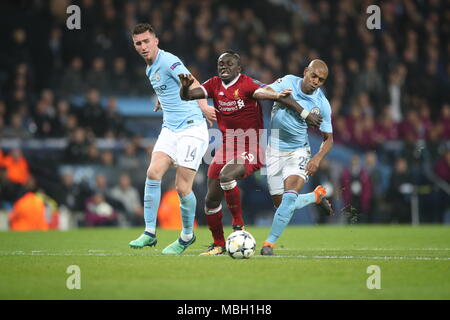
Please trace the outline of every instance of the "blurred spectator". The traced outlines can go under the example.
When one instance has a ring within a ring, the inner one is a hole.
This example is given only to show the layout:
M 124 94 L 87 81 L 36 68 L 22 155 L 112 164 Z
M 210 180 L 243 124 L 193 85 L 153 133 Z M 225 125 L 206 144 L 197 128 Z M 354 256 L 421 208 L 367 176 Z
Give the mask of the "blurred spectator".
M 5 127 L 2 132 L 1 136 L 5 138 L 14 138 L 25 139 L 30 137 L 30 133 L 23 126 L 23 121 L 22 117 L 20 113 L 15 113 L 11 115 L 10 121 L 10 125 Z
M 79 127 L 72 132 L 70 137 L 69 142 L 65 150 L 64 161 L 67 163 L 83 163 L 87 160 L 88 148 L 89 142 L 86 136 L 86 132 L 83 128 Z
M 129 76 L 127 72 L 127 67 L 125 58 L 121 57 L 114 58 L 113 67 L 111 78 L 111 88 L 108 88 L 110 93 L 116 95 L 128 95 L 130 91 L 130 87 Z
M 101 152 L 100 159 L 101 157 L 101 164 L 104 166 L 114 166 L 115 164 L 115 158 L 113 152 L 109 150 L 103 150 L 105 151 Z
M 34 114 L 34 118 L 37 128 L 35 135 L 43 138 L 52 136 L 54 132 L 55 110 L 53 103 L 53 94 L 50 90 L 46 90 L 42 92 L 41 98 L 37 102 Z
M 86 75 L 86 84 L 88 88 L 95 88 L 103 93 L 111 93 L 112 91 L 111 85 L 109 82 L 109 78 L 108 73 L 105 69 L 105 60 L 101 57 L 96 57 L 93 61 L 91 68 Z
M 396 159 L 394 170 L 390 178 L 389 186 L 387 194 L 387 200 L 390 205 L 390 214 L 387 220 L 382 222 L 406 223 L 411 222 L 411 196 L 414 191 L 413 179 L 408 169 L 408 162 L 402 158 Z
M 126 144 L 125 144 L 123 153 L 121 153 L 118 157 L 118 162 L 117 160 L 118 167 L 122 170 L 126 170 L 139 169 L 141 165 L 139 159 L 137 155 L 137 152 L 135 144 L 131 142 L 130 142 Z
M 439 119 L 438 120 L 438 124 L 437 124 L 441 131 L 441 136 L 443 140 L 450 140 L 450 104 L 446 103 L 442 107 Z
M 49 228 L 46 218 L 46 210 L 44 201 L 35 193 L 36 185 L 33 179 L 29 179 L 26 187 L 26 191 L 14 204 L 12 210 L 9 215 L 10 229 L 14 231 L 47 231 Z
M 85 225 L 90 227 L 101 226 L 117 226 L 119 214 L 114 209 L 105 199 L 104 195 L 100 192 L 96 192 L 93 196 L 87 199 L 85 205 Z
M 87 151 L 86 160 L 85 160 L 87 164 L 101 164 L 100 152 L 95 142 L 92 142 L 88 144 Z
M 382 176 L 381 172 L 378 168 L 378 158 L 376 153 L 372 151 L 365 153 L 365 167 L 367 171 L 368 176 L 370 180 L 370 184 L 372 187 L 372 194 L 367 214 L 367 223 L 380 223 L 385 207 L 384 202 L 385 194 L 385 190 L 383 189 Z
M 352 223 L 356 222 L 360 223 L 369 221 L 369 214 L 372 196 L 372 187 L 369 175 L 368 175 L 366 170 L 361 166 L 359 157 L 355 154 L 351 159 L 350 167 L 343 170 L 341 177 L 342 196 L 344 201 L 345 211 Z
M 104 128 L 103 127 L 104 133 L 109 132 L 113 133 L 116 138 L 121 138 L 125 134 L 125 130 L 124 119 L 122 115 L 118 113 L 117 98 L 113 97 L 109 97 L 107 103 L 105 115 L 103 120 L 102 120 Z
M 100 92 L 96 89 L 90 89 L 87 94 L 87 100 L 86 104 L 82 107 L 81 114 L 81 124 L 88 127 L 92 129 L 94 133 L 98 136 L 102 136 L 105 132 L 105 126 L 103 120 L 104 120 L 105 112 L 100 102 Z
M 56 197 L 57 202 L 61 205 L 66 207 L 73 212 L 80 211 L 84 209 L 84 199 L 87 193 L 86 188 L 79 184 L 74 182 L 73 172 L 66 171 L 61 174 L 61 183 L 58 194 Z
M 83 70 L 83 60 L 79 57 L 74 57 L 71 62 L 69 67 L 65 69 L 65 71 L 62 77 L 60 84 L 60 89 L 62 96 L 67 97 L 78 95 L 83 95 L 86 87 L 84 79 Z
M 31 177 L 29 169 L 29 165 L 27 159 L 23 155 L 21 149 L 15 148 L 10 151 L 9 155 L 5 156 L 3 163 L 6 168 L 7 178 L 14 183 L 25 185 Z
M 448 183 L 450 183 L 450 149 L 445 152 L 443 156 L 439 158 L 435 165 L 434 170 L 438 177 Z
M 56 137 L 67 137 L 69 134 L 69 130 L 68 125 L 71 109 L 70 105 L 68 101 L 64 99 L 60 100 L 59 100 L 57 104 L 56 113 L 53 125 L 53 135 Z
M 142 204 L 139 193 L 137 189 L 131 185 L 131 180 L 128 174 L 122 174 L 119 178 L 119 182 L 111 191 L 110 196 L 121 203 L 125 210 L 126 215 L 131 225 L 141 225 L 143 221 L 143 209 Z

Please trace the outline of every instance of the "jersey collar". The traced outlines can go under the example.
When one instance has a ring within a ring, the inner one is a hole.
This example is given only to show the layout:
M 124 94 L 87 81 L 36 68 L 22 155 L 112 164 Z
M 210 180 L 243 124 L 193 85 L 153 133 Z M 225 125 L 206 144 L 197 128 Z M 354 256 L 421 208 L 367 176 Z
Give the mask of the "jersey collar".
M 240 72 L 232 81 L 227 84 L 225 84 L 222 80 L 222 84 L 225 89 L 227 89 L 233 85 L 237 82 L 241 75 Z

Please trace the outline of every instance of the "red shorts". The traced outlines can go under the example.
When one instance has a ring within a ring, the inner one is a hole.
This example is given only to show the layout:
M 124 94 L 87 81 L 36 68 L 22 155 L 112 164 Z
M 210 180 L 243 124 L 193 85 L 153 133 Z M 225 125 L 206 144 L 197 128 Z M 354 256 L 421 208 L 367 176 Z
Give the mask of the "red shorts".
M 264 150 L 258 145 L 252 146 L 247 146 L 243 148 L 232 150 L 228 150 L 228 152 L 225 152 L 225 147 L 221 146 L 221 147 L 217 149 L 216 153 L 209 167 L 207 177 L 215 179 L 220 179 L 220 172 L 225 165 L 231 162 L 237 164 L 243 164 L 245 168 L 244 178 L 245 178 L 251 175 L 255 172 L 261 169 L 263 165 L 264 154 Z

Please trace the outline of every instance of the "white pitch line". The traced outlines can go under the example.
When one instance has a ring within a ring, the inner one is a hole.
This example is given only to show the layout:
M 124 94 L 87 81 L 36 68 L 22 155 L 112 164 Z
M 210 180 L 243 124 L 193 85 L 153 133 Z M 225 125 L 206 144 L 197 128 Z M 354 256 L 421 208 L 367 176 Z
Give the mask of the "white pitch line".
M 286 258 L 309 259 L 334 259 L 357 260 L 398 260 L 421 261 L 450 261 L 450 257 L 439 257 L 417 256 L 363 256 L 341 255 L 277 255 L 269 257 L 257 255 L 252 258 Z M 161 254 L 129 253 L 131 254 L 123 253 L 101 253 L 97 252 L 83 253 L 66 252 L 60 253 L 36 252 L 27 253 L 22 251 L 4 252 L 3 250 L 0 254 L 4 256 L 9 255 L 34 256 L 103 256 L 120 257 L 125 256 L 148 257 L 169 257 L 166 255 Z M 197 254 L 182 254 L 177 257 L 199 257 Z M 221 256 L 226 258 L 226 255 Z

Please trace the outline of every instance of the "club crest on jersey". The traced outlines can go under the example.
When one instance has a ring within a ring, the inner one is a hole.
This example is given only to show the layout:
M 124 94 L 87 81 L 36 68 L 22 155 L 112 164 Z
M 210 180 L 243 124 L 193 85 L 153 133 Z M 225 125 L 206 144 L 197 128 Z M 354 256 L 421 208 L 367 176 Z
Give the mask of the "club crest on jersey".
M 239 91 L 239 89 L 236 89 L 234 92 L 234 96 L 235 100 L 240 100 Z
M 317 107 L 315 107 L 309 112 L 315 114 L 320 115 L 320 109 Z
M 156 83 L 157 82 L 161 80 L 160 74 L 157 72 L 156 72 L 153 77 L 153 79 Z

